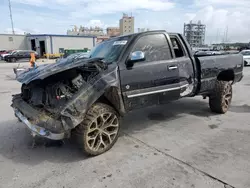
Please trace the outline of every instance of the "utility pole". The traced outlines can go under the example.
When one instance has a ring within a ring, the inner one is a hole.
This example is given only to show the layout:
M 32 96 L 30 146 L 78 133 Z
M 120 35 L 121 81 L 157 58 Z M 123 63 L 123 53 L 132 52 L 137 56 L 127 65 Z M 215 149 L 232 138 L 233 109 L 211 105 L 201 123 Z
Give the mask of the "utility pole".
M 216 43 L 220 43 L 218 42 L 219 34 L 219 29 L 217 29 L 216 42 Z
M 225 39 L 227 43 L 228 41 L 228 25 L 226 28 L 225 38 L 227 39 Z
M 15 34 L 13 21 L 12 14 L 11 1 L 9 0 L 9 4 L 10 18 L 11 20 L 12 32 L 14 36 Z

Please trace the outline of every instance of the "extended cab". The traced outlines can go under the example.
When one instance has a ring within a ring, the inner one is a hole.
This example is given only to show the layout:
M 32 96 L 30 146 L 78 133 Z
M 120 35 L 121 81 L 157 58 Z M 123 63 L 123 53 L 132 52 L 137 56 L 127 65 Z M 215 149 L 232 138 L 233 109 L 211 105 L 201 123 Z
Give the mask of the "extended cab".
M 192 56 L 188 43 L 182 35 L 175 33 L 167 33 L 163 31 L 149 31 L 109 39 L 97 45 L 91 52 L 89 58 L 69 57 L 61 60 L 57 63 L 41 66 L 35 69 L 18 75 L 17 80 L 22 83 L 21 93 L 13 96 L 12 104 L 16 117 L 29 128 L 34 136 L 40 136 L 55 140 L 73 137 L 78 138 L 85 152 L 92 155 L 98 155 L 110 149 L 117 140 L 120 127 L 120 117 L 132 110 L 153 105 L 163 104 L 185 97 L 191 97 L 197 95 L 209 98 L 210 111 L 223 114 L 227 112 L 232 98 L 232 85 L 243 78 L 243 58 L 241 54 L 207 56 Z

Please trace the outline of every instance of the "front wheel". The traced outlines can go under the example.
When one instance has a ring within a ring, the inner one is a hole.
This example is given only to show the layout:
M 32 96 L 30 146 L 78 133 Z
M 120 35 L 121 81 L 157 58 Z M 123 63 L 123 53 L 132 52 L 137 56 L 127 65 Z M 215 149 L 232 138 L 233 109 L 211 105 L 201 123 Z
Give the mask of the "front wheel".
M 120 119 L 118 114 L 111 106 L 101 103 L 96 103 L 91 107 L 87 113 L 83 122 L 73 131 L 72 135 L 76 136 L 78 142 L 86 153 L 93 156 L 99 155 L 107 151 L 112 148 L 116 141 L 117 141 L 120 128 Z
M 14 62 L 12 63 L 16 62 L 16 58 L 11 58 L 11 62 Z
M 223 114 L 227 112 L 231 103 L 232 97 L 232 85 L 230 82 L 226 81 L 217 81 L 215 87 L 214 91 L 213 92 L 210 96 L 209 99 L 209 104 L 211 111 L 216 113 Z

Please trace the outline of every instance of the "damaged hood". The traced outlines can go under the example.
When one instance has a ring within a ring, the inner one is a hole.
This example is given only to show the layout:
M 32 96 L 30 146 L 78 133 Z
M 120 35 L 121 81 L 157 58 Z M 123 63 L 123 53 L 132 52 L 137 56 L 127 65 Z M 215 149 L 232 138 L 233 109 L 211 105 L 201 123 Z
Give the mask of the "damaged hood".
M 103 58 L 91 58 L 87 59 L 86 58 L 82 59 L 63 59 L 56 63 L 40 65 L 36 68 L 32 69 L 28 71 L 25 71 L 19 74 L 18 75 L 16 79 L 20 82 L 26 84 L 27 84 L 34 80 L 42 80 L 54 74 L 77 67 L 79 67 L 89 63 L 93 63 L 94 62 L 99 61 Z

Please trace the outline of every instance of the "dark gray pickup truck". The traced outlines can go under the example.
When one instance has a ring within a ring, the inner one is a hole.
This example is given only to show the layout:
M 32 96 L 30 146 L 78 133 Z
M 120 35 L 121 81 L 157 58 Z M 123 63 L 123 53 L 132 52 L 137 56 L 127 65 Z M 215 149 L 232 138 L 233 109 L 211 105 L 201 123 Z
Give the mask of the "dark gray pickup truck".
M 112 38 L 97 45 L 91 52 L 89 58 L 71 57 L 63 59 L 56 63 L 42 66 L 18 75 L 17 80 L 22 83 L 21 93 L 13 96 L 12 104 L 16 117 L 29 128 L 34 136 L 40 136 L 55 140 L 73 137 L 78 138 L 80 144 L 85 152 L 91 155 L 98 155 L 110 149 L 117 140 L 120 127 L 120 117 L 134 109 L 163 104 L 185 97 L 191 97 L 198 95 L 209 98 L 209 105 L 212 112 L 223 114 L 227 112 L 232 98 L 232 85 L 243 78 L 243 56 L 239 54 L 207 56 L 192 56 L 188 43 L 182 35 L 175 33 L 168 33 L 164 31 L 150 31 Z

